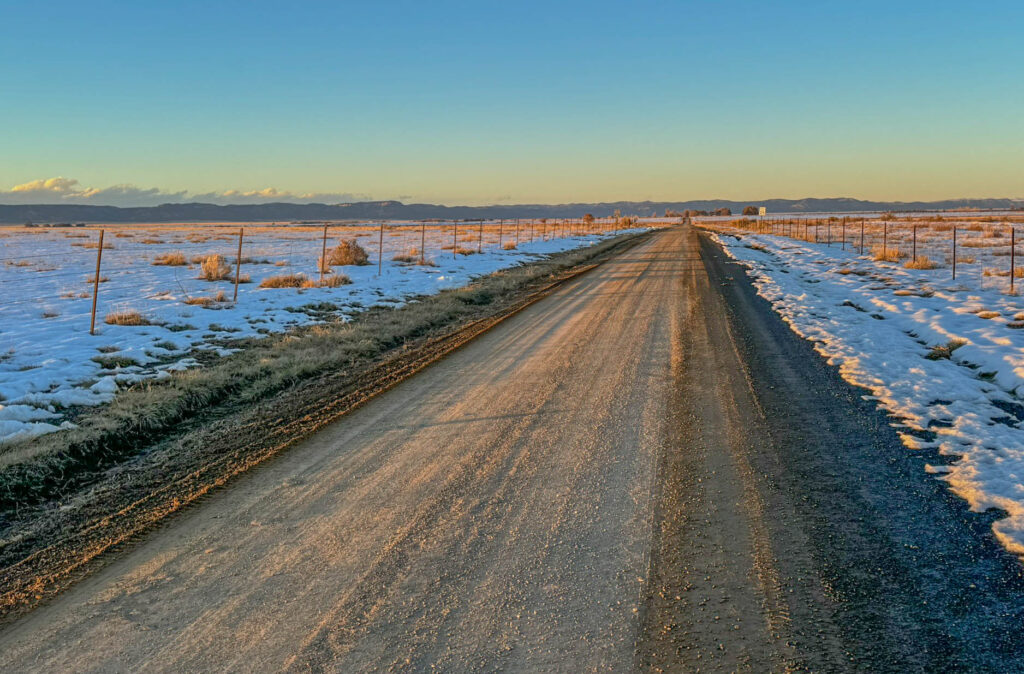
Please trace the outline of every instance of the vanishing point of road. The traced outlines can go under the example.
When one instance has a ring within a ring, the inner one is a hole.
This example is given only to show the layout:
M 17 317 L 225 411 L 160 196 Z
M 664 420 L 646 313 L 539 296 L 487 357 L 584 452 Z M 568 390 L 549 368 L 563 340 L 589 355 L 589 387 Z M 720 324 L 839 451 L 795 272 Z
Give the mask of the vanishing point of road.
M 674 227 L 603 263 L 158 529 L 57 598 L 0 631 L 0 671 L 527 671 L 1018 671 L 1024 669 L 1024 583 L 1019 562 L 992 542 L 989 515 L 973 514 L 923 470 L 923 457 L 902 447 L 890 422 L 786 327 L 715 244 L 690 227 Z

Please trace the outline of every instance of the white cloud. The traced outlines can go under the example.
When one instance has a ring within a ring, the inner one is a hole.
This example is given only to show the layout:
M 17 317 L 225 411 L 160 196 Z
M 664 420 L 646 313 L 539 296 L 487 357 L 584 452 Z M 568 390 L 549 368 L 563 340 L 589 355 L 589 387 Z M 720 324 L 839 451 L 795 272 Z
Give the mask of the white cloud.
M 251 191 L 231 190 L 195 194 L 185 191 L 172 192 L 156 188 L 141 188 L 135 185 L 123 184 L 100 188 L 82 186 L 78 180 L 64 177 L 55 177 L 31 181 L 18 185 L 6 191 L 0 189 L 0 204 L 80 204 L 122 206 L 151 206 L 166 203 L 198 202 L 220 204 L 254 204 L 278 202 L 303 203 L 339 203 L 370 200 L 370 196 L 345 193 L 296 193 L 271 187 Z

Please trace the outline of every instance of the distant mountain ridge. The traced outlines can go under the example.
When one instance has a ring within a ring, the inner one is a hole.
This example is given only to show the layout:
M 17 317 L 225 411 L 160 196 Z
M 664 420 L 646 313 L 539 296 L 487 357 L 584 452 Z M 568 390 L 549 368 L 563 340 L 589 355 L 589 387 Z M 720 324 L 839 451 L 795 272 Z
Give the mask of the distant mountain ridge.
M 149 207 L 126 207 L 60 204 L 20 205 L 0 205 L 0 223 L 9 224 L 38 223 L 217 222 L 280 222 L 305 221 L 462 219 L 491 218 L 559 218 L 580 217 L 588 212 L 598 217 L 611 216 L 617 209 L 625 215 L 661 215 L 666 211 L 731 209 L 735 215 L 748 205 L 765 206 L 769 213 L 810 213 L 876 211 L 917 211 L 962 209 L 1001 210 L 1024 207 L 1024 199 L 960 199 L 926 202 L 882 202 L 843 198 L 806 198 L 797 200 L 779 199 L 741 201 L 718 199 L 675 202 L 632 201 L 600 203 L 494 205 L 490 206 L 449 206 L 429 204 L 407 204 L 397 201 L 374 201 L 338 204 L 271 203 L 251 205 L 220 205 L 201 203 L 171 203 Z

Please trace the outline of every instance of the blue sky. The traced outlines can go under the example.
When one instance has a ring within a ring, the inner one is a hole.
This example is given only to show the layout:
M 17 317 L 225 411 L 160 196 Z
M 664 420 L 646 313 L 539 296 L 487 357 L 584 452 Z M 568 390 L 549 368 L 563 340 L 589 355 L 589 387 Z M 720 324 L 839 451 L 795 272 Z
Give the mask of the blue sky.
M 0 39 L 0 202 L 23 199 L 124 203 L 189 198 L 259 200 L 314 195 L 325 200 L 376 198 L 462 203 L 835 196 L 906 200 L 970 196 L 1024 196 L 1024 95 L 1020 38 L 1024 24 L 1024 4 L 941 2 L 333 2 L 151 2 L 4 3 Z

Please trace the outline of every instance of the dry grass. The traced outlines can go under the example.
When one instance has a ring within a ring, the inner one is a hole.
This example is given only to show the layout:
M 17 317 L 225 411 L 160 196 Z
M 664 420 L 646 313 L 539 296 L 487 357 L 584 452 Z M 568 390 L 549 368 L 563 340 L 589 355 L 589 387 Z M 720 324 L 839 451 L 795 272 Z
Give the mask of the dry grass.
M 73 243 L 70 245 L 89 249 L 98 249 L 99 245 L 98 241 L 91 241 L 87 242 L 77 243 Z M 103 248 L 104 250 L 113 249 L 116 247 L 108 241 L 104 241 Z
M 136 310 L 125 310 L 108 313 L 104 319 L 105 324 L 124 326 L 145 326 L 153 324 L 150 321 Z
M 476 249 L 461 247 L 463 246 L 459 246 L 454 248 L 455 254 L 464 255 L 470 255 L 475 254 L 478 252 Z
M 966 341 L 958 339 L 954 339 L 944 344 L 931 347 L 930 351 L 926 357 L 930 360 L 950 359 L 953 352 L 967 343 Z
M 940 266 L 925 255 L 919 255 L 916 260 L 908 260 L 903 266 L 908 269 L 925 270 L 935 269 Z
M 874 260 L 877 261 L 896 262 L 908 256 L 896 247 L 876 245 L 871 248 L 871 252 Z
M 393 261 L 405 264 L 414 264 L 419 261 L 420 254 L 419 249 L 413 248 L 404 253 L 397 253 L 392 258 Z
M 346 274 L 332 274 L 325 277 L 322 282 L 319 282 L 319 287 L 323 287 L 334 288 L 353 283 L 351 280 Z
M 155 256 L 152 264 L 156 266 L 184 266 L 188 263 L 184 254 L 178 250 L 174 252 L 159 254 Z
M 218 254 L 214 254 L 205 257 L 202 261 L 199 279 L 209 281 L 217 281 L 227 279 L 231 273 L 232 268 L 227 262 L 224 257 Z
M 140 240 L 140 243 L 153 245 L 154 244 L 164 244 L 165 242 L 164 240 L 155 238 L 145 238 Z
M 365 249 L 355 240 L 341 240 L 337 246 L 328 250 L 327 255 L 327 266 L 359 265 L 360 266 L 369 264 L 369 257 Z
M 188 297 L 184 300 L 184 304 L 196 306 L 207 307 L 220 303 L 228 302 L 226 294 L 224 291 L 219 291 L 213 296 L 196 296 Z
M 1000 313 L 998 311 L 984 310 L 976 313 L 979 318 L 987 319 L 991 319 L 999 317 Z
M 513 241 L 509 241 L 509 242 L 504 243 L 502 247 L 503 250 L 512 250 L 517 248 L 517 244 Z
M 282 274 L 268 277 L 262 280 L 259 287 L 264 288 L 302 288 L 309 280 L 305 275 L 301 273 L 295 274 Z
M 307 279 L 301 283 L 301 288 L 305 289 L 314 288 L 336 288 L 351 283 L 349 277 L 343 274 L 332 274 L 324 277 L 322 280 Z M 301 274 L 296 276 L 302 276 Z

